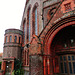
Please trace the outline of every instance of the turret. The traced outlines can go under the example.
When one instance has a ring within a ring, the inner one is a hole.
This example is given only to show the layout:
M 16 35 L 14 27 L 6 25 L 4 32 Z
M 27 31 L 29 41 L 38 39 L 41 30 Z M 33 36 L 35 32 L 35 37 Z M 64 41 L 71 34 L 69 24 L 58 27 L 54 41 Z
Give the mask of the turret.
M 21 30 L 15 29 L 7 29 L 5 32 L 4 46 L 3 55 L 2 68 L 3 71 L 4 69 L 5 74 L 8 73 L 10 73 L 11 74 L 14 69 L 14 63 L 15 59 L 20 60 L 21 60 L 21 55 L 22 49 L 21 51 L 22 45 L 22 40 L 23 32 Z M 9 70 L 9 71 L 8 72 L 8 70 Z
M 23 32 L 21 30 L 13 29 L 7 29 L 5 32 L 5 38 L 4 45 L 3 58 L 8 57 L 6 58 L 11 57 L 15 57 L 16 59 L 20 59 L 21 55 L 21 51 L 22 39 Z

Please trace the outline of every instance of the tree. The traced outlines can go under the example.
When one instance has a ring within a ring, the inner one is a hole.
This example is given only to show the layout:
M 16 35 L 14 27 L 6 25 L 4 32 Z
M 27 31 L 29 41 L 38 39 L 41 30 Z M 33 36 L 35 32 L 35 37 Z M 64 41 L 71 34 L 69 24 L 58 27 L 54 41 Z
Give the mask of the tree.
M 22 67 L 22 62 L 16 59 L 15 58 L 15 63 L 13 73 L 12 71 L 12 75 L 24 75 L 24 71 Z

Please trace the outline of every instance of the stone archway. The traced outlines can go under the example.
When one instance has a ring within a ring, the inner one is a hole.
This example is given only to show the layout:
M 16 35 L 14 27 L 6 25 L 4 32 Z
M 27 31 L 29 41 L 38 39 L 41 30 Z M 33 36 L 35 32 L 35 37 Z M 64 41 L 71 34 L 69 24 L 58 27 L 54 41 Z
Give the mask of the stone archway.
M 75 23 L 75 16 L 71 16 L 70 14 L 70 16 L 63 19 L 62 17 L 59 21 L 52 24 L 50 23 L 44 27 L 43 31 L 40 33 L 39 37 L 41 41 L 41 42 L 43 45 L 43 51 L 45 55 L 46 53 L 45 49 L 46 51 L 46 47 L 48 50 L 50 47 L 50 45 L 48 45 L 48 48 L 47 45 L 44 44 L 52 44 L 51 43 L 55 35 L 63 28 L 70 25 L 74 25 Z M 49 39 L 50 39 L 50 40 L 49 41 Z
M 50 51 L 51 44 L 55 36 L 59 31 L 60 33 L 60 30 L 68 26 L 72 26 L 70 25 L 74 26 L 75 25 L 75 21 L 70 22 L 66 23 L 59 27 L 55 30 L 54 29 L 54 33 L 53 31 L 51 35 L 50 34 L 48 40 L 46 40 L 48 45 L 46 48 Z M 48 53 L 50 53 L 49 51 Z

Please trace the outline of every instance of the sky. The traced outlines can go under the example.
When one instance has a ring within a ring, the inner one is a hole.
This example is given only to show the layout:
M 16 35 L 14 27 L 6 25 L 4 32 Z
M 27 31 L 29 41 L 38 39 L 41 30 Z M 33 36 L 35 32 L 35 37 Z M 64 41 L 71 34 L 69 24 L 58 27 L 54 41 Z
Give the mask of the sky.
M 20 29 L 20 27 L 22 19 L 24 9 L 25 5 L 25 0 L 0 0 L 0 53 L 3 52 L 3 48 L 4 44 L 3 46 L 4 42 L 4 38 L 5 30 L 11 28 Z

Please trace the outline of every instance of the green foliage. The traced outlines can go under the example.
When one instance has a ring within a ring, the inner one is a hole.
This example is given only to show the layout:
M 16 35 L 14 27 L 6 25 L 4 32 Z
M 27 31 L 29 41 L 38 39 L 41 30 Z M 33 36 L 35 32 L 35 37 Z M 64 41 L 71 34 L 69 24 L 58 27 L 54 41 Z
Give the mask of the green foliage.
M 12 73 L 12 75 L 15 75 L 14 73 L 15 71 L 15 69 Z
M 14 71 L 13 70 L 12 75 L 24 75 L 24 70 L 22 68 L 22 62 L 18 61 L 20 60 L 15 60 Z
M 0 62 L 1 65 L 3 63 L 1 62 Z
M 0 69 L 1 71 L 1 66 L 2 62 L 0 62 Z

